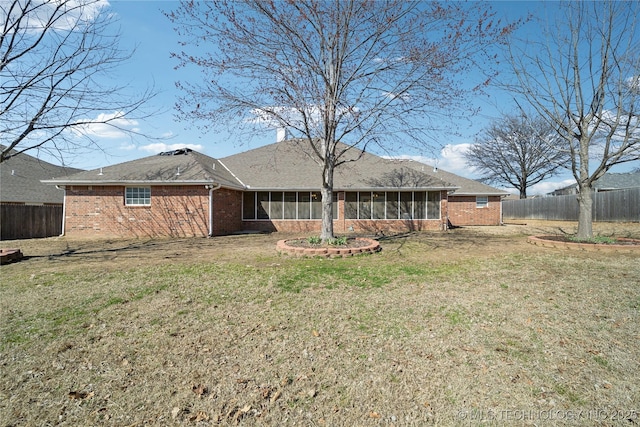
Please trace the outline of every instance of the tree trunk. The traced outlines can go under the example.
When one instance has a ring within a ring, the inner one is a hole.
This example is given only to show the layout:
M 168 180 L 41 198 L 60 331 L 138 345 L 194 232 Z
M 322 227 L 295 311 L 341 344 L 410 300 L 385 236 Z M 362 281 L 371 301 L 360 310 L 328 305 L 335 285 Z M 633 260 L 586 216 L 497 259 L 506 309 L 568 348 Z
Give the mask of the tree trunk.
M 586 185 L 580 184 L 579 189 L 578 201 L 579 205 L 578 225 L 577 238 L 582 240 L 591 239 L 593 236 L 592 221 L 593 199 L 593 194 L 590 187 Z
M 333 181 L 334 165 L 330 162 L 326 162 L 323 174 L 323 182 L 321 190 L 322 200 L 322 221 L 320 238 L 325 242 L 334 238 L 333 219 Z
M 333 189 L 327 186 L 323 186 L 321 190 L 322 200 L 322 223 L 320 239 L 324 242 L 334 238 L 333 223 Z

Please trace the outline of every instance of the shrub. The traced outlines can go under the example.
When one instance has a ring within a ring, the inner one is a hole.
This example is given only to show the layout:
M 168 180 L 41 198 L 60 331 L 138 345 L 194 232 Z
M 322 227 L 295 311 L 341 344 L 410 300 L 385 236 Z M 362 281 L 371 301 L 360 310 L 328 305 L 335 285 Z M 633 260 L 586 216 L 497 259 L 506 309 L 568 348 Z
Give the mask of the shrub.
M 330 240 L 328 242 L 329 245 L 336 246 L 342 246 L 347 244 L 347 237 L 343 236 L 342 237 L 338 237 Z
M 321 244 L 322 241 L 320 237 L 316 236 L 312 236 L 307 238 L 307 242 L 312 245 L 317 245 Z

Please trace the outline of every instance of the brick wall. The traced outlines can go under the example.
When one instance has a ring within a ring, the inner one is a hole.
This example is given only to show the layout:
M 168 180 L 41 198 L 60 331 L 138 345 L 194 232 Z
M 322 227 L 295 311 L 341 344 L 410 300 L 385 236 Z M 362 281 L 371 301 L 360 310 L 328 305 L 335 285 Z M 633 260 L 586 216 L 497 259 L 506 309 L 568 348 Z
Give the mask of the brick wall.
M 223 188 L 213 191 L 213 209 L 214 213 L 213 222 L 213 235 L 228 235 L 243 230 L 242 215 L 242 192 Z
M 455 226 L 484 225 L 501 225 L 501 196 L 490 196 L 488 199 L 488 207 L 476 208 L 476 196 L 448 196 L 448 213 L 449 221 Z
M 124 196 L 125 186 L 69 186 L 66 191 L 65 234 L 70 236 L 147 237 L 170 236 L 178 237 L 205 236 L 209 235 L 209 190 L 202 185 L 190 186 L 152 186 L 151 191 L 151 206 L 125 206 Z M 338 193 L 338 219 L 334 220 L 334 232 L 343 234 L 354 233 L 385 234 L 410 231 L 431 230 L 442 230 L 447 213 L 452 225 L 500 225 L 500 197 L 489 197 L 489 205 L 485 208 L 476 208 L 476 201 L 474 196 L 449 196 L 447 201 L 446 192 L 441 201 L 441 215 L 443 219 L 427 220 L 353 220 L 344 218 L 344 193 Z M 275 231 L 306 234 L 320 232 L 321 220 L 242 221 L 242 192 L 219 188 L 213 192 L 213 235 L 225 235 L 244 230 Z
M 197 186 L 155 186 L 151 188 L 151 206 L 125 206 L 124 196 L 125 186 L 67 186 L 66 191 L 65 234 L 71 236 L 109 236 L 132 237 L 179 236 L 208 236 L 208 190 L 202 185 Z

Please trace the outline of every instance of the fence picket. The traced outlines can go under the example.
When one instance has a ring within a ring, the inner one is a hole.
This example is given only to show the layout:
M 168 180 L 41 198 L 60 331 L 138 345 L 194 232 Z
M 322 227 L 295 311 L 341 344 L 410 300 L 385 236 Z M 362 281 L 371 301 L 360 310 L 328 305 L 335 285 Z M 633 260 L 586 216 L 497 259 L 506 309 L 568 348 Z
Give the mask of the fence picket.
M 44 205 L 40 206 L 30 205 L 4 204 L 0 206 L 0 240 L 7 240 L 48 237 L 57 236 L 62 233 L 62 206 L 58 205 Z
M 503 220 L 532 219 L 578 221 L 578 203 L 576 195 L 566 195 L 564 196 L 557 196 L 518 200 L 503 200 Z M 593 220 L 605 222 L 633 222 L 640 221 L 640 188 L 627 189 L 594 193 L 594 199 Z

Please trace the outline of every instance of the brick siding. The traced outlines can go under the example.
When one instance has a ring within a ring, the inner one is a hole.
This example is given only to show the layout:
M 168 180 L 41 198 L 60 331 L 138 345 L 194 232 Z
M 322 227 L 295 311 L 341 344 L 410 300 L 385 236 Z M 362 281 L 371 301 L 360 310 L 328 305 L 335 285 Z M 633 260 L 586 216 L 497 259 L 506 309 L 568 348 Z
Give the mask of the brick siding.
M 207 235 L 208 191 L 202 186 L 195 187 L 185 186 L 155 186 L 151 188 L 151 206 L 125 206 L 125 186 L 70 186 L 66 190 L 65 234 L 72 236 L 80 235 L 87 236 L 99 235 L 131 237 L 175 236 L 186 236 Z
M 228 189 L 221 188 L 213 192 L 213 209 L 214 213 L 213 220 L 213 235 L 228 235 L 243 230 L 242 217 L 242 192 Z
M 151 206 L 125 206 L 125 186 L 68 186 L 66 191 L 65 234 L 70 236 L 149 237 L 169 236 L 174 237 L 204 237 L 209 235 L 209 190 L 202 185 L 187 186 L 151 186 Z M 346 234 L 350 233 L 387 234 L 399 232 L 429 230 L 442 230 L 447 217 L 453 225 L 500 225 L 500 197 L 489 197 L 489 205 L 484 208 L 476 208 L 476 198 L 472 196 L 448 196 L 444 192 L 441 202 L 441 219 L 427 220 L 357 220 L 344 218 L 344 193 L 340 192 L 338 199 L 338 219 L 334 220 L 335 233 Z M 321 220 L 304 220 L 242 221 L 242 192 L 223 188 L 213 191 L 213 235 L 225 235 L 247 230 L 272 232 L 276 231 L 302 234 L 317 233 L 321 230 Z
M 448 197 L 448 218 L 452 225 L 457 226 L 468 226 L 475 225 L 492 226 L 501 224 L 501 196 L 488 196 L 488 207 L 476 208 L 476 196 L 457 196 L 453 195 Z

